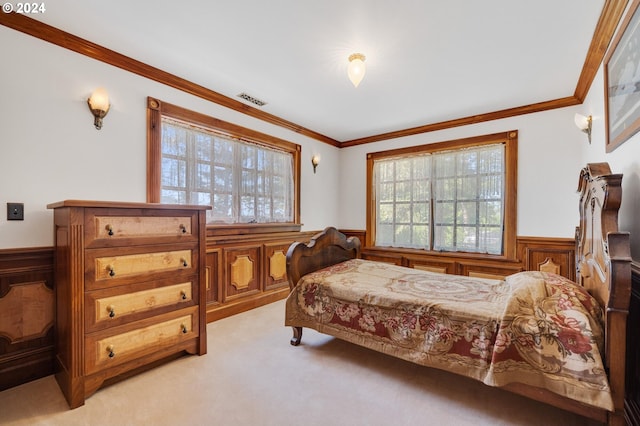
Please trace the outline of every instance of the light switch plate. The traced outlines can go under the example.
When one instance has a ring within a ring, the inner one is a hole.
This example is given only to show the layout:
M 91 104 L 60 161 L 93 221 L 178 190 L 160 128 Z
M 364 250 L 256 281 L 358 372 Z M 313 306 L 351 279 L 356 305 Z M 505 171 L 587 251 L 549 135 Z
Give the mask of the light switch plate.
M 22 203 L 7 203 L 7 220 L 24 220 L 24 204 Z

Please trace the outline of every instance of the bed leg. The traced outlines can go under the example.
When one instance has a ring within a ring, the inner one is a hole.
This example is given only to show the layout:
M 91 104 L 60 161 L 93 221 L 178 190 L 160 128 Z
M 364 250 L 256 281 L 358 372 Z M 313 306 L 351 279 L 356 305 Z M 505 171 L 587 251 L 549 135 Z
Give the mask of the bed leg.
M 627 423 L 625 419 L 624 410 L 619 410 L 619 409 L 614 412 L 609 412 L 608 415 L 608 419 L 607 426 L 625 426 Z
M 290 344 L 294 346 L 298 346 L 300 343 L 302 336 L 302 327 L 292 327 L 293 332 L 293 336 L 291 340 L 290 339 Z

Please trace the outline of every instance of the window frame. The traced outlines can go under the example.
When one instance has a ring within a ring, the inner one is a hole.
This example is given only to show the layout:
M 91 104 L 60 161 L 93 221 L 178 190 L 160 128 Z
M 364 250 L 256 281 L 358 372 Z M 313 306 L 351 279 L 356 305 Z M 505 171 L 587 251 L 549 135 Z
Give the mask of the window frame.
M 301 146 L 269 135 L 171 104 L 148 96 L 147 106 L 147 203 L 160 203 L 161 197 L 162 121 L 163 116 L 204 128 L 228 137 L 288 153 L 293 156 L 293 178 L 294 182 L 293 205 L 293 222 L 287 222 L 215 224 L 207 224 L 207 229 L 227 229 L 230 233 L 249 231 L 254 232 L 299 231 L 301 227 L 300 218 L 300 204 Z
M 459 251 L 446 252 L 422 249 L 413 249 L 389 247 L 376 247 L 387 251 L 432 254 L 447 256 L 458 256 L 513 260 L 517 258 L 516 248 L 517 218 L 517 150 L 518 130 L 511 131 L 414 146 L 370 153 L 366 155 L 367 190 L 366 197 L 366 240 L 365 247 L 375 248 L 376 222 L 376 203 L 373 177 L 374 171 L 374 160 L 413 155 L 423 153 L 432 153 L 501 143 L 505 145 L 504 155 L 505 163 L 505 189 L 503 241 L 503 251 L 501 255 Z

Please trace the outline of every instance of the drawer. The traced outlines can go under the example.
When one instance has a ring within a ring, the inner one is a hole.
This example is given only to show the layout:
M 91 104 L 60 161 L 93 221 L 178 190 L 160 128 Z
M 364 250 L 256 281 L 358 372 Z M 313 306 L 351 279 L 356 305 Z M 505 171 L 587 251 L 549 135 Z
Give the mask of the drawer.
M 87 247 L 107 247 L 124 246 L 140 244 L 147 244 L 151 242 L 166 242 L 193 241 L 197 240 L 198 230 L 198 217 L 196 213 L 191 211 L 177 212 L 126 210 L 111 209 L 107 210 L 98 210 L 88 209 L 85 218 L 85 238 Z
M 196 304 L 198 299 L 197 290 L 197 276 L 187 281 L 178 283 L 173 279 L 147 282 L 130 286 L 91 291 L 85 294 L 86 331 L 90 332 L 111 327 L 162 313 Z
M 150 247 L 145 251 L 140 252 L 140 248 L 128 249 L 117 249 L 91 250 L 86 252 L 85 290 L 91 290 L 112 287 L 117 285 L 128 284 L 144 281 L 169 273 L 184 276 L 195 274 L 198 270 L 198 253 L 195 248 L 170 246 L 173 250 L 168 250 L 168 246 Z
M 147 356 L 167 347 L 178 346 L 182 343 L 198 336 L 198 307 L 191 307 L 133 323 L 128 326 L 115 327 L 104 332 L 98 332 L 87 335 L 85 342 L 86 357 L 85 362 L 85 373 L 89 374 Z

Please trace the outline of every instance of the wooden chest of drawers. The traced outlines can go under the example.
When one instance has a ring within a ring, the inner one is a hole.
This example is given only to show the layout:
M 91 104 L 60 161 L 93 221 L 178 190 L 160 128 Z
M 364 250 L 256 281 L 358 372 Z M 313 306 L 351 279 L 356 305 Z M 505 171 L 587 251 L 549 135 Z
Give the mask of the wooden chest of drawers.
M 55 235 L 55 277 L 57 297 L 56 316 L 56 378 L 71 408 L 83 405 L 84 400 L 108 380 L 135 373 L 173 355 L 183 352 L 203 355 L 206 348 L 205 229 L 205 206 L 182 206 L 154 204 L 67 200 L 49 205 L 54 211 Z

